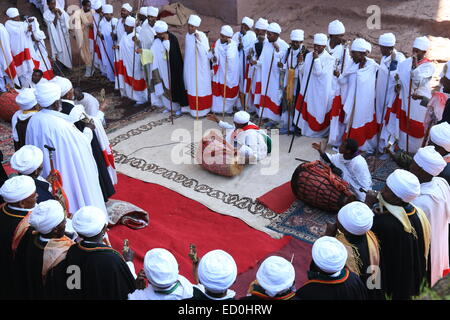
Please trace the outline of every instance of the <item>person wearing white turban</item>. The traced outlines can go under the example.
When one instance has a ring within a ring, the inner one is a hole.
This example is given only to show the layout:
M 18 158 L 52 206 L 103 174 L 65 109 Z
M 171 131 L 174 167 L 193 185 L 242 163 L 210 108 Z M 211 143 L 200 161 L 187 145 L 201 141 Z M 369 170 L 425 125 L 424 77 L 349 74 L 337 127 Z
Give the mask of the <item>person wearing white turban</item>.
M 414 205 L 422 209 L 425 213 L 431 225 L 431 285 L 434 285 L 442 276 L 444 270 L 449 269 L 449 245 L 448 241 L 449 233 L 450 211 L 450 187 L 447 181 L 443 177 L 438 177 L 447 165 L 441 154 L 437 152 L 433 146 L 428 146 L 418 150 L 414 157 L 414 160 L 410 167 L 410 171 L 417 176 L 420 182 L 420 195 L 412 201 Z
M 14 147 L 16 151 L 21 148 L 25 144 L 25 140 L 26 128 L 28 124 L 29 119 L 38 111 L 39 107 L 36 98 L 35 93 L 35 89 L 25 88 L 20 91 L 15 100 L 20 109 L 15 112 L 11 120 L 12 133 L 12 137 L 14 142 Z
M 413 56 L 398 64 L 399 84 L 396 89 L 399 93 L 394 104 L 401 104 L 401 108 L 397 108 L 396 117 L 398 120 L 395 125 L 397 131 L 395 137 L 397 138 L 399 148 L 413 155 L 422 145 L 425 134 L 424 122 L 427 110 L 427 102 L 431 97 L 431 80 L 435 71 L 434 63 L 425 57 L 427 51 L 429 47 L 429 40 L 425 37 L 419 37 L 414 42 L 412 51 Z M 401 126 L 398 130 L 398 123 L 407 123 L 411 126 Z M 412 91 L 408 88 L 412 82 Z M 409 121 L 407 118 L 409 113 Z
M 33 209 L 36 199 L 36 187 L 33 179 L 30 177 L 21 175 L 10 178 L 6 181 L 0 189 L 0 194 L 5 202 L 12 205 L 14 209 L 15 207 L 28 209 Z
M 237 276 L 237 266 L 232 256 L 223 250 L 214 250 L 205 254 L 200 260 L 197 271 L 198 275 L 199 284 L 194 285 L 193 292 L 193 300 L 233 300 L 236 294 L 234 291 L 229 289 L 235 281 Z
M 108 4 L 104 4 L 102 8 L 103 13 L 103 17 L 98 25 L 98 33 L 99 41 L 103 42 L 100 46 L 101 57 L 105 57 L 102 61 L 103 67 L 103 71 L 105 75 L 110 82 L 114 82 L 115 80 L 114 70 L 115 52 L 113 48 L 114 42 L 113 37 L 113 33 L 118 25 L 118 19 L 113 17 L 113 6 Z
M 90 39 L 90 46 L 95 49 L 93 54 L 94 58 L 93 64 L 94 68 L 91 69 L 91 73 L 94 73 L 96 67 L 103 75 L 107 74 L 106 73 L 105 65 L 109 63 L 108 59 L 104 53 L 102 56 L 102 47 L 104 46 L 104 42 L 102 40 L 98 35 L 100 27 L 100 23 L 103 18 L 104 14 L 103 9 L 103 5 L 105 4 L 105 0 L 96 0 L 92 3 L 92 7 L 94 10 L 92 13 L 93 22 L 92 26 L 93 30 L 94 39 Z M 114 57 L 109 57 L 112 64 Z
M 356 274 L 352 272 L 346 267 L 346 263 L 348 255 L 346 247 L 340 241 L 333 237 L 327 236 L 322 236 L 314 242 L 312 249 L 312 260 L 308 276 L 309 281 L 302 287 L 297 290 L 297 297 L 302 300 L 368 300 L 368 295 L 366 286 Z
M 419 294 L 421 285 L 427 274 L 427 267 L 430 245 L 431 227 L 426 215 L 422 209 L 415 204 L 415 200 L 421 193 L 421 186 L 418 178 L 412 173 L 402 169 L 397 169 L 386 179 L 386 185 L 378 195 L 371 192 L 368 196 L 366 203 L 371 206 L 375 213 L 372 230 L 379 240 L 381 256 L 380 258 L 381 286 L 382 291 L 393 299 L 408 299 Z
M 447 162 L 450 162 L 450 156 L 449 158 L 450 150 L 450 124 L 445 121 L 435 125 L 430 129 L 430 145 L 434 145 L 435 149 L 442 155 Z
M 144 290 L 137 290 L 128 295 L 128 300 L 181 300 L 193 298 L 193 285 L 183 276 L 179 274 L 178 264 L 172 253 L 165 249 L 159 248 L 155 248 L 147 252 L 144 258 L 144 269 L 146 277 L 150 283 Z
M 44 237 L 49 238 L 53 232 L 58 233 L 58 238 L 64 236 L 65 218 L 64 209 L 58 201 L 54 200 L 48 200 L 36 205 L 36 206 L 30 215 L 29 220 L 29 224 L 38 232 Z
M 382 125 L 378 147 L 379 153 L 384 153 L 384 150 L 388 143 L 389 136 L 393 135 L 394 136 L 399 127 L 399 123 L 396 114 L 391 112 L 390 108 L 396 97 L 395 87 L 396 83 L 395 77 L 398 73 L 398 64 L 402 62 L 406 59 L 403 53 L 400 52 L 395 49 L 396 39 L 394 33 L 387 33 L 380 35 L 379 40 L 380 51 L 382 55 L 376 84 L 376 107 L 377 121 L 379 125 Z M 388 115 L 388 120 L 384 120 L 386 115 Z
M 254 163 L 267 157 L 268 151 L 268 146 L 266 140 L 268 138 L 262 130 L 250 120 L 250 114 L 247 112 L 242 110 L 234 113 L 233 120 L 234 124 L 222 121 L 216 116 L 212 114 L 207 115 L 207 119 L 212 121 L 218 123 L 219 127 L 226 130 L 226 134 L 225 139 L 229 145 L 236 147 L 240 156 L 246 159 L 246 163 Z
M 182 112 L 189 112 L 192 117 L 204 117 L 210 112 L 212 104 L 212 76 L 210 68 L 210 47 L 208 39 L 204 32 L 198 30 L 201 23 L 201 18 L 196 15 L 189 16 L 187 32 L 185 36 L 185 45 L 184 56 L 183 75 L 184 83 L 187 91 L 188 107 L 182 108 Z
M 124 3 L 121 8 L 120 15 L 121 16 L 118 20 L 116 24 L 114 24 L 113 33 L 114 33 L 113 40 L 117 43 L 115 44 L 120 44 L 121 41 L 123 37 L 127 35 L 127 33 L 125 30 L 125 21 L 131 14 L 133 10 L 132 6 L 128 3 Z
M 47 145 L 56 149 L 53 154 L 55 169 L 59 171 L 64 182 L 64 189 L 69 201 L 70 210 L 73 212 L 79 208 L 86 205 L 95 205 L 106 212 L 102 191 L 99 182 L 99 175 L 95 160 L 93 156 L 90 141 L 78 130 L 73 125 L 73 120 L 67 115 L 61 112 L 61 101 L 60 103 L 61 90 L 59 86 L 53 83 L 46 83 L 37 85 L 36 92 L 36 97 L 39 104 L 44 108 L 35 114 L 30 120 L 27 127 L 26 140 L 26 144 L 33 145 L 41 149 L 44 153 L 43 171 L 42 176 L 47 177 L 50 173 L 50 164 L 48 150 L 43 146 Z
M 344 24 L 340 21 L 339 20 L 335 20 L 331 22 L 330 22 L 328 26 L 328 34 L 331 35 L 344 35 L 346 31 L 345 28 Z

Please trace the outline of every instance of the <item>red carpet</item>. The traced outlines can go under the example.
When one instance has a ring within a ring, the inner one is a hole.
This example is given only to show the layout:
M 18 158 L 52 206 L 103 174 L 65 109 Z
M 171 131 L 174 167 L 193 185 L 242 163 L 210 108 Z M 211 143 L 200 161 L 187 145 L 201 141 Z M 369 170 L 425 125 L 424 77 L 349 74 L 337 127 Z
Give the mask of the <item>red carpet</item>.
M 128 201 L 140 207 L 148 212 L 150 217 L 150 223 L 148 227 L 140 230 L 133 230 L 121 225 L 113 227 L 108 233 L 113 247 L 121 251 L 123 247 L 123 239 L 129 239 L 129 245 L 135 252 L 135 264 L 137 273 L 142 267 L 143 257 L 148 250 L 158 247 L 169 249 L 175 256 L 179 264 L 180 273 L 193 282 L 192 265 L 188 255 L 190 242 L 196 244 L 199 256 L 213 249 L 223 249 L 233 256 L 238 266 L 238 273 L 242 273 L 253 267 L 263 258 L 272 252 L 278 251 L 290 241 L 289 236 L 279 240 L 273 239 L 265 233 L 253 229 L 240 220 L 232 217 L 218 214 L 199 203 L 161 186 L 134 179 L 124 175 L 119 175 L 119 183 L 114 199 Z
M 274 189 L 260 197 L 256 199 L 267 207 L 273 211 L 277 213 L 282 213 L 286 211 L 296 199 L 294 194 L 292 193 L 290 181 Z

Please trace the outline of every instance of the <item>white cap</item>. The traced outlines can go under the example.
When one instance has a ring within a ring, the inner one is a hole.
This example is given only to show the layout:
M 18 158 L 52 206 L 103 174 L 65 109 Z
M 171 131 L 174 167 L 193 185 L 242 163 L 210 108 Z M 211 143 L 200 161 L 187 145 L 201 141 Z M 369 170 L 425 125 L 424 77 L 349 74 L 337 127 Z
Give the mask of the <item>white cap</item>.
M 156 33 L 163 33 L 168 31 L 168 24 L 165 22 L 161 20 L 159 20 L 155 22 L 154 29 Z
M 221 29 L 220 34 L 227 37 L 232 37 L 233 35 L 233 31 L 231 27 L 232 26 L 226 25 L 222 26 Z
M 390 47 L 394 47 L 396 43 L 396 38 L 394 34 L 392 33 L 385 33 L 379 36 L 379 45 L 382 46 Z
M 70 80 L 66 78 L 58 76 L 55 76 L 54 78 L 49 81 L 56 84 L 60 87 L 61 91 L 61 97 L 65 96 L 73 87 L 73 86 Z
M 156 17 L 158 17 L 159 11 L 159 9 L 155 7 L 151 6 L 150 6 L 148 7 L 147 8 L 147 16 Z
M 105 212 L 98 208 L 93 206 L 86 206 L 81 208 L 73 215 L 72 220 L 72 224 L 75 231 L 82 237 L 88 237 L 88 238 L 96 236 L 101 232 L 107 223 L 107 220 Z
M 121 8 L 124 9 L 125 9 L 131 13 L 133 10 L 132 6 L 128 3 L 124 3 Z
M 300 29 L 296 29 L 291 31 L 290 36 L 291 41 L 304 41 L 304 31 Z
M 410 172 L 403 169 L 397 169 L 389 175 L 386 181 L 386 184 L 392 192 L 404 202 L 409 203 L 415 199 L 416 197 L 420 195 L 420 183 L 418 179 L 415 175 Z
M 147 16 L 147 13 L 148 7 L 141 7 L 139 11 L 139 14 L 145 16 Z
M 189 24 L 195 27 L 199 27 L 201 23 L 201 21 L 202 21 L 200 17 L 196 15 L 190 15 L 188 22 L 188 24 Z
M 33 145 L 25 145 L 15 152 L 11 158 L 10 163 L 12 168 L 17 171 L 21 174 L 28 175 L 32 173 L 38 169 L 42 165 L 43 161 L 43 154 L 42 150 L 37 147 Z
M 328 34 L 331 35 L 338 35 L 345 34 L 345 28 L 344 24 L 340 21 L 339 20 L 335 20 L 331 22 L 330 22 L 328 26 Z
M 103 4 L 102 10 L 104 14 L 112 14 L 113 12 L 113 6 L 109 4 L 105 4 L 104 6 Z
M 418 166 L 428 173 L 433 176 L 438 176 L 445 168 L 447 164 L 441 155 L 436 151 L 434 146 L 425 146 L 427 147 L 420 148 L 414 156 L 414 160 Z
M 367 52 L 367 47 L 368 49 L 367 43 L 364 39 L 360 38 L 356 38 L 352 43 L 351 47 L 351 51 L 366 52 Z
M 125 25 L 129 27 L 135 27 L 136 23 L 136 19 L 134 17 L 130 16 L 128 16 L 125 20 Z
M 255 29 L 263 30 L 267 30 L 267 29 L 269 25 L 268 20 L 267 20 L 263 18 L 259 18 L 256 23 L 255 25 Z
M 413 48 L 416 48 L 423 51 L 427 51 L 429 49 L 430 43 L 429 39 L 425 36 L 420 37 L 416 38 L 413 44 Z
M 46 108 L 53 104 L 61 98 L 61 88 L 57 84 L 50 82 L 46 82 L 42 83 L 39 83 L 36 87 L 36 98 L 38 103 L 41 107 Z
M 318 33 L 314 35 L 314 44 L 319 45 L 323 45 L 321 46 L 327 45 L 327 43 L 328 39 L 326 35 L 322 33 Z
M 358 201 L 354 201 L 346 205 L 339 210 L 338 215 L 338 220 L 345 229 L 352 234 L 357 235 L 364 235 L 372 228 L 374 215 L 371 209 L 364 203 Z
M 177 262 L 175 258 L 172 253 L 165 249 L 159 248 L 155 248 L 147 252 L 144 258 L 144 269 L 147 279 L 155 286 L 163 288 L 168 287 L 175 283 L 178 279 L 179 271 Z
M 367 41 L 365 39 L 366 47 L 366 51 L 369 53 L 371 53 L 372 49 L 372 45 Z
M 56 227 L 65 219 L 65 215 L 64 210 L 62 206 L 58 201 L 54 200 L 48 200 L 37 204 L 30 215 L 29 220 L 29 224 L 36 229 L 39 233 L 44 235 L 48 234 Z
M 234 114 L 233 121 L 238 124 L 245 124 L 249 122 L 250 118 L 250 114 L 245 111 L 239 111 Z
M 92 3 L 92 7 L 94 10 L 98 10 L 98 9 L 102 8 L 102 2 L 99 0 L 94 1 Z
M 248 17 L 244 17 L 242 20 L 242 24 L 244 24 L 248 26 L 250 28 L 252 28 L 254 24 L 254 20 Z
M 34 181 L 31 177 L 24 175 L 18 175 L 20 176 L 15 176 L 5 181 L 4 185 L 0 189 L 0 194 L 3 198 L 5 202 L 10 203 L 16 203 L 25 199 L 29 197 L 36 192 L 36 186 Z
M 198 268 L 198 276 L 201 284 L 203 284 L 209 291 L 217 293 L 224 292 L 235 282 L 237 275 L 237 267 L 233 257 L 223 250 L 214 250 L 205 254 L 200 260 Z
M 340 241 L 333 237 L 323 236 L 315 241 L 313 245 L 312 252 L 312 256 L 313 260 L 317 267 L 326 273 L 330 273 L 333 274 L 341 271 L 345 266 L 348 254 L 346 248 Z
M 6 15 L 10 18 L 14 18 L 19 16 L 20 15 L 18 9 L 16 8 L 10 8 L 6 11 Z
M 272 22 L 274 23 L 270 23 L 267 29 L 268 32 L 272 32 L 277 34 L 281 34 L 282 30 L 278 23 Z
M 448 152 L 450 152 L 450 124 L 445 121 L 441 123 L 433 126 L 430 130 L 430 140 L 435 144 L 443 148 Z
M 24 88 L 26 89 L 22 89 L 20 93 L 16 96 L 15 100 L 16 104 L 20 107 L 21 110 L 29 110 L 33 108 L 33 107 L 37 105 L 37 102 L 34 88 Z
M 290 262 L 283 258 L 278 256 L 271 256 L 265 259 L 257 271 L 256 278 L 258 282 L 264 289 L 269 296 L 273 297 L 282 292 L 292 287 L 295 279 L 295 270 L 293 266 Z

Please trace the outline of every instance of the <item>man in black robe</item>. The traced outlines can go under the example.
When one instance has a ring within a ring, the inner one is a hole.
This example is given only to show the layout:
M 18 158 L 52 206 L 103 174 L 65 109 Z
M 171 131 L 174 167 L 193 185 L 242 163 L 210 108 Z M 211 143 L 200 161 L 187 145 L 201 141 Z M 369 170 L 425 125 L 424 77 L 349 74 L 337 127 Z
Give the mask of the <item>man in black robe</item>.
M 16 111 L 13 116 L 11 120 L 12 131 L 12 135 L 14 143 L 14 147 L 15 151 L 16 151 L 25 145 L 26 135 L 27 126 L 29 121 L 34 114 L 40 110 L 40 108 L 36 100 L 35 93 L 35 89 L 25 88 L 16 96 L 15 102 L 19 106 L 20 110 Z
M 73 228 L 83 240 L 70 248 L 64 262 L 67 267 L 74 266 L 78 267 L 74 269 L 67 269 L 66 282 L 68 286 L 66 297 L 73 300 L 126 300 L 128 295 L 136 290 L 136 286 L 135 277 L 127 264 L 132 264 L 133 257 L 134 253 L 130 250 L 123 256 L 117 251 L 107 245 L 103 244 L 103 240 L 107 227 L 107 222 L 106 217 L 103 211 L 93 206 L 88 206 L 80 209 L 75 213 L 72 219 Z
M 22 228 L 17 227 L 22 221 L 35 206 L 37 197 L 35 185 L 33 179 L 27 176 L 15 176 L 4 183 L 0 190 L 0 194 L 6 202 L 0 209 L 0 299 L 13 299 L 17 297 L 18 291 L 13 279 L 14 270 L 13 265 L 14 255 L 13 248 L 17 248 L 17 245 L 23 235 Z
M 369 192 L 366 202 L 373 210 L 375 214 L 372 230 L 380 241 L 381 249 L 380 265 L 381 281 L 381 288 L 385 294 L 393 299 L 408 299 L 419 294 L 421 285 L 426 282 L 427 259 L 429 255 L 430 239 L 430 225 L 424 212 L 419 208 L 413 206 L 410 202 L 420 195 L 420 183 L 417 177 L 408 171 L 397 169 L 387 178 L 386 185 L 378 195 L 374 192 Z
M 367 289 L 359 277 L 345 266 L 348 256 L 347 251 L 344 245 L 334 237 L 324 236 L 315 241 L 312 250 L 312 260 L 308 274 L 308 280 L 302 287 L 297 290 L 297 297 L 301 300 L 367 300 L 368 296 Z

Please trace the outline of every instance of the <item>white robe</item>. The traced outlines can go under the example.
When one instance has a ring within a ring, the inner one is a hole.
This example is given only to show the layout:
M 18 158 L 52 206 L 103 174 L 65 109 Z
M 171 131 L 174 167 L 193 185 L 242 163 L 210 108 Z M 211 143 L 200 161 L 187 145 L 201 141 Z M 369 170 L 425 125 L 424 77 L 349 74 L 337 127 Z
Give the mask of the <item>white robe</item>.
M 309 73 L 311 71 L 309 82 L 304 100 L 304 104 L 302 108 L 302 116 L 299 121 L 299 127 L 303 135 L 309 137 L 323 137 L 327 135 L 329 130 L 331 108 L 334 95 L 332 86 L 333 76 L 333 70 L 335 63 L 335 58 L 324 50 L 314 61 L 313 69 L 311 70 L 311 66 L 313 59 L 313 52 L 308 53 L 304 63 L 299 71 L 302 77 L 301 88 L 297 99 L 295 113 L 294 123 L 296 123 L 301 108 L 300 104 L 305 91 Z
M 249 55 L 253 58 L 251 59 L 257 62 L 256 66 L 249 65 L 249 76 L 248 74 L 249 81 L 248 88 L 249 86 L 249 93 L 247 96 L 247 103 L 248 107 L 247 112 L 253 112 L 257 111 L 256 106 L 259 106 L 260 102 L 261 94 L 261 69 L 258 65 L 258 61 L 261 58 L 257 56 L 256 49 L 256 44 L 259 43 L 257 39 L 253 44 L 250 50 Z M 263 45 L 268 42 L 267 38 L 263 41 Z
M 193 294 L 193 285 L 183 276 L 179 274 L 178 279 L 180 284 L 175 291 L 169 294 L 164 294 L 156 292 L 153 286 L 149 284 L 145 289 L 141 290 L 137 290 L 132 293 L 128 295 L 128 300 L 180 300 L 192 298 Z
M 0 53 L 0 91 L 4 91 L 6 90 L 5 86 L 4 77 L 11 79 L 14 79 L 15 84 L 19 84 L 16 70 L 14 61 L 12 57 L 10 44 L 10 40 L 8 32 L 4 26 L 4 25 L 0 23 L 0 39 L 3 49 Z
M 349 183 L 352 189 L 358 198 L 358 200 L 364 202 L 366 197 L 366 193 L 360 191 L 360 187 L 367 191 L 372 189 L 372 180 L 370 172 L 368 166 L 367 162 L 363 156 L 359 155 L 349 160 L 344 159 L 343 155 L 339 153 L 331 155 L 329 153 L 328 156 L 333 164 L 344 172 L 342 178 Z
M 212 81 L 209 56 L 209 43 L 205 34 L 201 31 L 197 31 L 199 37 L 199 41 L 197 41 L 195 35 L 187 33 L 185 38 L 184 68 L 183 73 L 185 86 L 187 91 L 187 95 L 189 103 L 189 111 L 192 117 L 197 117 L 197 94 L 198 96 L 198 116 L 201 117 L 205 116 L 210 112 L 212 104 L 212 90 L 211 81 Z
M 61 173 L 63 183 L 63 187 L 69 200 L 70 212 L 74 213 L 82 207 L 92 205 L 102 209 L 106 214 L 106 209 L 101 189 L 99 183 L 98 170 L 92 152 L 90 143 L 85 136 L 74 125 L 70 117 L 60 112 L 44 109 L 34 115 L 30 120 L 27 127 L 26 138 L 26 143 L 39 147 L 44 152 L 43 171 L 42 176 L 48 176 L 50 172 L 50 166 L 48 150 L 43 145 L 48 145 L 57 149 L 53 154 L 55 168 Z
M 31 81 L 31 76 L 34 69 L 34 63 L 31 55 L 34 50 L 31 39 L 31 32 L 28 32 L 28 23 L 26 22 L 9 20 L 5 22 L 5 26 L 9 34 L 11 52 L 13 56 L 15 63 L 17 74 L 22 83 L 25 81 L 24 86 L 27 86 L 29 81 Z
M 72 56 L 71 41 L 69 33 L 69 17 L 67 13 L 61 9 L 62 13 L 59 19 L 56 20 L 55 24 L 53 23 L 55 16 L 50 10 L 46 10 L 43 16 L 46 23 L 50 41 L 52 54 L 52 59 L 60 61 L 65 66 L 70 69 L 72 68 Z
M 103 69 L 109 81 L 114 82 L 115 80 L 115 76 L 114 72 L 115 64 L 117 57 L 117 51 L 112 48 L 114 44 L 111 34 L 113 31 L 113 26 L 116 26 L 118 22 L 117 18 L 112 18 L 109 22 L 105 18 L 100 21 L 99 28 L 100 33 L 102 34 L 104 39 L 102 44 L 100 41 L 100 48 L 101 54 L 104 59 L 102 59 Z
M 442 276 L 444 270 L 449 268 L 449 252 L 448 243 L 450 216 L 450 187 L 445 179 L 439 177 L 435 177 L 429 182 L 421 184 L 421 195 L 412 201 L 414 205 L 422 209 L 426 214 L 431 226 L 431 285 L 433 286 Z
M 37 68 L 43 71 L 43 77 L 48 80 L 51 80 L 54 76 L 54 74 L 51 63 L 49 59 L 48 54 L 45 43 L 46 36 L 44 32 L 40 28 L 37 18 L 36 17 L 32 23 L 32 30 L 33 34 L 36 41 L 32 41 L 30 36 L 29 40 L 31 44 L 30 49 L 32 46 L 31 54 L 34 61 L 37 66 Z M 30 87 L 32 87 L 30 79 Z
M 212 112 L 221 114 L 224 112 L 229 114 L 233 112 L 233 108 L 236 104 L 239 96 L 239 57 L 237 43 L 233 40 L 229 43 L 221 43 L 220 38 L 215 42 L 214 55 L 217 60 L 213 65 L 214 73 L 212 79 L 212 92 L 213 96 L 212 105 Z M 226 75 L 226 85 L 225 82 L 225 73 Z M 224 96 L 225 98 L 225 107 L 224 104 Z
M 101 49 L 102 45 L 100 37 L 96 36 L 99 29 L 99 25 L 100 23 L 104 18 L 100 16 L 97 12 L 92 13 L 93 19 L 92 34 L 90 32 L 89 36 L 90 34 L 90 39 L 89 43 L 91 52 L 96 52 L 92 55 L 94 56 L 94 61 L 93 63 L 94 67 L 101 71 L 102 75 L 106 75 L 106 73 L 104 69 L 104 64 L 103 60 L 107 58 L 101 54 Z M 91 35 L 92 35 L 92 39 L 91 40 Z

